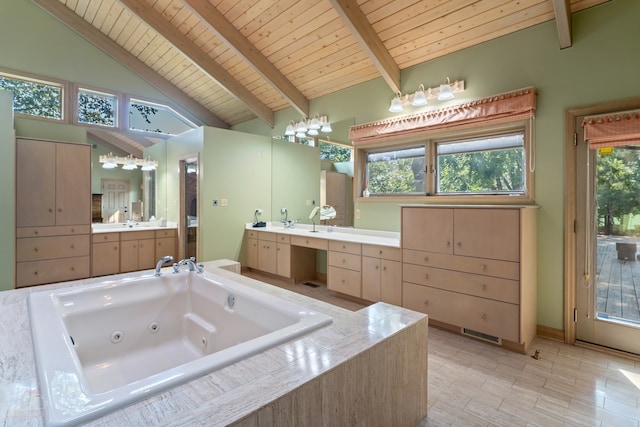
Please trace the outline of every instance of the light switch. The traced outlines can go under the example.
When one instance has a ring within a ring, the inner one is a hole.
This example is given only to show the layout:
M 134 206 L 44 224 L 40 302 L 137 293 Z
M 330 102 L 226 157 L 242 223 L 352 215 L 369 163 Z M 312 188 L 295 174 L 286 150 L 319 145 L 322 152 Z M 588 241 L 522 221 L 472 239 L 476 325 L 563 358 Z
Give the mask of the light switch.
M 223 208 L 224 207 L 228 206 L 228 199 L 224 199 L 224 198 L 220 200 L 220 204 Z

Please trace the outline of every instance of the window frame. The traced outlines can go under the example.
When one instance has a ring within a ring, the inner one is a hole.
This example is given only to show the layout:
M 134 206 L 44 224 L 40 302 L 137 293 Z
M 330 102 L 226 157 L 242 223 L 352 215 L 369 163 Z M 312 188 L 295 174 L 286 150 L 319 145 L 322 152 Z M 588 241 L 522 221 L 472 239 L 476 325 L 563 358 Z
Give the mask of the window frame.
M 535 186 L 535 150 L 533 145 L 532 120 L 528 119 L 498 125 L 478 127 L 471 129 L 428 132 L 422 136 L 388 141 L 356 148 L 355 152 L 356 178 L 354 182 L 354 198 L 356 202 L 387 202 L 391 201 L 403 203 L 476 203 L 521 204 L 534 202 Z M 437 143 L 494 136 L 502 134 L 524 132 L 524 172 L 525 188 L 523 194 L 439 194 L 435 192 L 437 188 Z M 369 153 L 413 147 L 425 144 L 425 194 L 385 194 L 362 196 L 367 180 L 367 157 Z
M 71 119 L 72 124 L 79 126 L 105 130 L 123 130 L 123 110 L 122 105 L 125 97 L 123 93 L 95 87 L 87 85 L 73 84 L 71 107 L 72 114 Z M 115 112 L 114 117 L 115 124 L 113 126 L 96 124 L 90 123 L 80 122 L 78 117 L 79 111 L 78 97 L 81 91 L 92 92 L 101 95 L 112 96 L 116 98 Z
M 157 132 L 131 128 L 129 113 L 132 102 L 139 103 L 143 103 L 165 107 L 171 110 L 183 120 L 194 126 L 193 130 L 200 126 L 180 112 L 178 110 L 175 105 L 169 103 L 138 96 L 127 94 L 124 98 L 122 113 L 122 131 L 129 132 L 135 134 L 141 133 L 149 136 L 154 135 L 154 136 L 167 137 L 175 136 L 177 135 L 161 132 Z
M 25 81 L 58 87 L 61 89 L 61 107 L 60 105 L 61 118 L 54 118 L 22 113 L 13 110 L 16 118 L 22 118 L 45 121 L 53 123 L 69 123 L 70 88 L 70 84 L 66 81 L 35 74 L 0 67 L 0 75 L 12 79 Z

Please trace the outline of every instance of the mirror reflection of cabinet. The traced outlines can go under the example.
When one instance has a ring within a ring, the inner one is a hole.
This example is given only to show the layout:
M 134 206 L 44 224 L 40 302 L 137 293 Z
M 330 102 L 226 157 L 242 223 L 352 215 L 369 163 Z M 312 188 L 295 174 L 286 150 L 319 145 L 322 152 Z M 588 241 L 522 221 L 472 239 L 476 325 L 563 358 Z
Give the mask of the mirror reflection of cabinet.
M 350 193 L 352 178 L 347 174 L 338 172 L 321 170 L 320 187 L 321 187 L 320 200 L 321 206 L 330 205 L 335 209 L 336 214 L 334 219 L 323 221 L 323 224 L 329 225 L 346 226 L 352 225 L 350 209 Z

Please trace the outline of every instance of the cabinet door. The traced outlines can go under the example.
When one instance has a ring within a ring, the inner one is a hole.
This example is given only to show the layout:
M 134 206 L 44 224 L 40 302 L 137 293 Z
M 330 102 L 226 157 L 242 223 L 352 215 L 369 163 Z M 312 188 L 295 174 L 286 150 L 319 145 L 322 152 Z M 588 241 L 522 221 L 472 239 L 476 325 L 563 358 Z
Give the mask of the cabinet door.
M 453 209 L 447 208 L 402 208 L 402 246 L 406 249 L 410 249 L 443 253 L 453 253 Z
M 163 237 L 161 238 L 156 238 L 155 257 L 156 261 L 162 257 L 167 255 L 171 256 L 175 259 L 177 259 L 176 248 L 176 237 Z
M 400 261 L 381 260 L 380 279 L 380 300 L 384 302 L 398 306 L 402 306 L 402 265 Z
M 132 240 L 128 241 L 120 241 L 120 272 L 129 272 L 138 270 L 138 240 Z
M 277 252 L 276 248 L 277 244 L 275 241 L 268 241 L 258 240 L 258 269 L 265 272 L 276 274 L 277 270 Z
M 258 239 L 248 238 L 246 248 L 246 266 L 254 269 L 258 269 Z
M 377 302 L 381 300 L 381 291 L 380 287 L 381 283 L 381 277 L 380 273 L 381 261 L 379 258 L 366 257 L 362 257 L 362 298 L 373 302 Z
M 55 143 L 43 141 L 17 139 L 16 151 L 16 227 L 41 226 L 48 226 L 55 225 L 55 198 L 56 190 Z
M 291 267 L 290 269 L 291 261 L 291 249 L 289 244 L 277 243 L 277 252 L 276 256 L 277 260 L 276 273 L 277 275 L 289 278 L 291 277 Z
M 520 257 L 520 228 L 519 219 L 520 213 L 519 209 L 487 209 L 461 208 L 454 211 L 454 228 L 455 254 L 467 256 L 512 261 L 519 261 Z
M 155 239 L 142 239 L 138 241 L 138 269 L 142 270 L 155 268 L 156 261 L 155 254 Z
M 56 225 L 91 224 L 91 187 L 90 164 L 91 146 L 85 145 L 58 143 L 56 147 Z
M 104 243 L 93 243 L 92 264 L 92 276 L 98 276 L 116 274 L 119 272 L 120 251 L 120 242 L 106 242 Z

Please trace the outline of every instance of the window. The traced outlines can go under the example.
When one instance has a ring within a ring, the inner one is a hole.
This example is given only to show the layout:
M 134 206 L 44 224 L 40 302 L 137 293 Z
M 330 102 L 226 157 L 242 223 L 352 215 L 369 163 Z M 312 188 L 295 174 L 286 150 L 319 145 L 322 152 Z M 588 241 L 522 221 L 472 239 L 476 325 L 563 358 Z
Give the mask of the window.
M 367 180 L 366 187 L 371 195 L 400 194 L 425 194 L 425 146 L 419 146 L 388 151 L 372 152 L 368 153 L 366 160 L 367 164 L 366 173 Z
M 78 123 L 95 125 L 109 127 L 117 127 L 117 111 L 118 99 L 117 95 L 79 88 L 77 92 L 77 119 Z
M 129 104 L 129 129 L 131 130 L 177 135 L 197 127 L 196 125 L 167 105 L 131 98 Z
M 522 194 L 525 188 L 524 159 L 524 131 L 515 134 L 492 136 L 475 139 L 437 143 L 437 194 Z
M 63 120 L 63 84 L 50 82 L 22 77 L 4 73 L 0 73 L 0 88 L 14 92 L 13 109 L 16 114 L 22 114 L 57 120 Z

